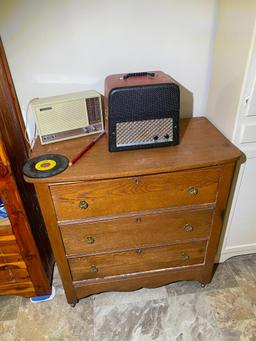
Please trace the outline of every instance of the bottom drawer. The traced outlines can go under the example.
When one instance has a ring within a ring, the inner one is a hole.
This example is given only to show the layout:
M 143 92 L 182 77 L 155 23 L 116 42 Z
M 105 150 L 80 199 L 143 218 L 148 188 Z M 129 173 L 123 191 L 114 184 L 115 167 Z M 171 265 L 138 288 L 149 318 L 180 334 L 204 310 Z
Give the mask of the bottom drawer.
M 72 276 L 74 281 L 94 278 L 139 272 L 176 267 L 198 264 L 202 264 L 204 260 L 207 241 L 199 241 L 197 242 L 185 243 L 166 246 L 137 249 L 128 251 L 104 254 L 100 254 L 92 256 L 78 257 L 69 259 Z

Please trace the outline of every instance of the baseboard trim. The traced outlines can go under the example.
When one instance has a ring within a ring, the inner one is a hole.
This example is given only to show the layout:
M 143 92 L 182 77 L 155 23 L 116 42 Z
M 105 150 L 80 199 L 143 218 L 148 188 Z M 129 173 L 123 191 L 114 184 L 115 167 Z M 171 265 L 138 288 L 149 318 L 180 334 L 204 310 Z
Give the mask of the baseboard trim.
M 253 245 L 247 245 L 229 248 L 225 250 L 223 250 L 219 255 L 218 253 L 215 259 L 215 263 L 219 263 L 223 262 L 228 259 L 235 256 L 248 254 L 255 253 L 256 253 L 256 244 L 251 244 Z

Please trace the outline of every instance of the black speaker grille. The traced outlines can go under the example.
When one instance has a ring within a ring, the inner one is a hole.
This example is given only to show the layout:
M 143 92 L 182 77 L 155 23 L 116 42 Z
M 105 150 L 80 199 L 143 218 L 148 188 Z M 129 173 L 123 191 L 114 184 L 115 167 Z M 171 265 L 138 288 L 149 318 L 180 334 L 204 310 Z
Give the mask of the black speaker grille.
M 168 145 L 176 145 L 179 141 L 179 136 L 178 132 L 179 124 L 179 88 L 176 84 L 170 83 L 168 84 L 146 85 L 126 87 L 113 89 L 110 93 L 109 98 L 108 116 L 109 124 L 109 150 L 112 151 L 153 147 Z M 166 122 L 172 122 L 172 127 L 170 130 Z M 125 122 L 138 122 L 135 124 L 119 124 Z M 167 139 L 162 136 L 165 130 L 165 136 L 169 136 Z M 144 135 L 146 130 L 148 134 Z M 171 119 L 166 121 L 163 119 Z
M 118 121 L 123 121 L 154 119 L 158 114 L 162 117 L 166 117 L 170 116 L 170 111 L 179 111 L 179 90 L 177 85 L 173 84 L 161 84 L 159 85 L 140 86 L 131 88 L 129 87 L 112 90 L 109 103 L 109 114 L 111 118 L 112 113 L 115 117 L 114 119 Z

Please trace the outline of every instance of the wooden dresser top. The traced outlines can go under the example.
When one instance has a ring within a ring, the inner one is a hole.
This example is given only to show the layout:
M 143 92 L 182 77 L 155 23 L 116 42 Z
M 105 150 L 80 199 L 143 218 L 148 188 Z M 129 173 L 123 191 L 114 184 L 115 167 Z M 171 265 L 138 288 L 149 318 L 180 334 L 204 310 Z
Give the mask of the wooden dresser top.
M 180 119 L 180 145 L 174 146 L 129 151 L 111 152 L 108 151 L 107 137 L 105 136 L 72 166 L 68 168 L 63 172 L 55 176 L 43 179 L 34 179 L 26 177 L 26 181 L 36 183 L 44 183 L 69 182 L 85 180 L 107 179 L 119 177 L 143 175 L 190 169 L 221 164 L 237 159 L 241 156 L 241 152 L 227 139 L 204 117 L 185 119 Z M 46 145 L 41 145 L 38 139 L 32 153 L 31 158 L 44 154 L 63 154 L 70 160 L 81 151 L 85 145 L 95 138 L 94 134 L 93 136 L 80 138 Z

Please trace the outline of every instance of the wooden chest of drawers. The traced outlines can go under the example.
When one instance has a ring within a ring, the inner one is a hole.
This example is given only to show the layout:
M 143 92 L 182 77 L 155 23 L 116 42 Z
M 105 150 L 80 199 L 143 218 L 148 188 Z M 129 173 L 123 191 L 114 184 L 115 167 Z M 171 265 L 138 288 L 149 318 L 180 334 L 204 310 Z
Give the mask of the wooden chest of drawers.
M 57 176 L 45 179 L 26 179 L 34 182 L 65 291 L 68 302 L 74 304 L 81 298 L 98 292 L 114 290 L 124 291 L 137 289 L 143 287 L 153 287 L 179 280 L 188 280 L 195 279 L 206 285 L 211 279 L 213 264 L 219 241 L 225 211 L 236 162 L 240 156 L 240 152 L 204 118 L 195 118 L 181 121 L 181 142 L 179 146 L 146 150 L 112 153 L 107 152 L 107 142 L 104 138 L 80 160 L 76 164 Z M 89 138 L 85 138 L 46 146 L 36 145 L 32 156 L 48 153 L 58 153 L 71 157 L 78 152 L 82 144 L 88 142 Z

